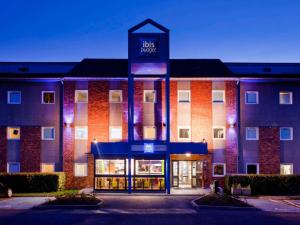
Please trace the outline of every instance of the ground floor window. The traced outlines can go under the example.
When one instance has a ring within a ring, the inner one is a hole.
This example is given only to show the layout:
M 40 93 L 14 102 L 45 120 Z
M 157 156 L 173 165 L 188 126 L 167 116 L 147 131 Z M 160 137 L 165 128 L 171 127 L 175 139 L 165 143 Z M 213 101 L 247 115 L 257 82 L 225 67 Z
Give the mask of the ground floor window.
M 293 173 L 293 164 L 281 164 L 280 167 L 280 174 L 283 175 L 292 175 Z
M 87 176 L 87 163 L 75 163 L 74 166 L 74 175 L 77 177 L 83 177 Z
M 41 172 L 48 173 L 56 172 L 55 171 L 55 164 L 53 163 L 42 163 L 41 166 Z
M 20 172 L 20 163 L 18 162 L 11 162 L 7 163 L 7 172 L 10 173 L 16 173 Z
M 223 163 L 214 163 L 213 166 L 213 176 L 216 177 L 221 177 L 225 176 L 226 172 L 226 165 Z
M 247 163 L 246 166 L 246 173 L 249 174 L 259 174 L 259 165 L 256 163 Z

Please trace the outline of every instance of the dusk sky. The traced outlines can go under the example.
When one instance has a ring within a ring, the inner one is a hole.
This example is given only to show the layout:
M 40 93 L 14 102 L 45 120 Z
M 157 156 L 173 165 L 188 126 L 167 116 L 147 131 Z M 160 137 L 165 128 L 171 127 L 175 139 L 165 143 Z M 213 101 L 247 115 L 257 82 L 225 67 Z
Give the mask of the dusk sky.
M 170 29 L 171 53 L 171 58 L 219 58 L 225 62 L 300 62 L 300 0 L 294 0 L 200 0 L 196 1 L 170 0 L 123 1 L 117 0 L 104 1 L 98 0 L 71 1 L 55 0 L 15 0 L 7 1 L 1 0 L 0 20 L 0 61 L 79 61 L 85 58 L 127 58 L 127 30 L 131 27 L 147 18 L 154 20 Z

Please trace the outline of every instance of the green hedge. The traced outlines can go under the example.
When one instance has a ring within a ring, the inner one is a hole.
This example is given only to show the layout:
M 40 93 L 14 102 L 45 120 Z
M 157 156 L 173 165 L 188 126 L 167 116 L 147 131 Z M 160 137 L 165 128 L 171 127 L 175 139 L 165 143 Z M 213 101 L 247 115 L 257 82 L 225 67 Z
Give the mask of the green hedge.
M 64 190 L 65 180 L 65 174 L 63 173 L 16 173 L 14 174 L 0 173 L 0 183 L 1 183 L 10 188 L 11 188 L 14 193 L 27 193 L 48 192 L 54 192 Z
M 250 185 L 251 189 L 252 195 L 283 195 L 300 194 L 300 175 L 235 175 L 231 176 L 225 176 L 225 188 L 228 192 L 234 184 L 238 185 L 239 184 L 243 187 Z

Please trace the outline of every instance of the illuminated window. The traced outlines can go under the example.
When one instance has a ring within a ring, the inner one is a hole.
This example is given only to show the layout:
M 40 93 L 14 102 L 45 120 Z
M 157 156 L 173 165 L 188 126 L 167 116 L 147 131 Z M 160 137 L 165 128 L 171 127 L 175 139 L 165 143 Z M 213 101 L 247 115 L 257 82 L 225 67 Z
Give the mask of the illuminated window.
M 77 177 L 82 177 L 87 176 L 87 163 L 75 163 L 74 166 L 74 175 Z
M 281 164 L 280 167 L 280 174 L 283 175 L 292 175 L 293 173 L 293 164 Z
M 280 92 L 279 95 L 279 100 L 280 104 L 293 104 L 292 95 L 293 97 L 292 92 Z
M 214 127 L 213 130 L 213 139 L 225 139 L 225 128 L 223 127 Z
M 178 93 L 178 102 L 181 103 L 189 103 L 190 101 L 190 91 L 188 90 L 179 90 Z
M 156 101 L 156 91 L 154 90 L 144 90 L 144 102 L 147 103 L 155 103 Z
M 258 95 L 259 97 L 258 91 L 246 91 L 245 96 L 245 103 L 248 104 L 258 104 L 259 100 L 259 99 Z
M 95 169 L 95 174 L 100 175 L 124 175 L 125 173 L 125 160 L 116 160 L 96 159 Z
M 281 127 L 280 130 L 280 140 L 293 140 L 293 128 L 291 127 Z
M 110 90 L 109 93 L 109 101 L 112 103 L 121 103 L 122 101 L 122 90 Z
M 257 127 L 246 127 L 246 140 L 258 140 L 259 138 L 259 128 Z
M 50 173 L 55 172 L 55 164 L 53 163 L 42 163 L 41 166 L 41 172 L 46 173 Z
M 20 163 L 16 162 L 10 162 L 8 163 L 7 164 L 7 173 L 16 173 L 20 172 Z
M 55 128 L 53 127 L 42 127 L 42 140 L 54 140 L 55 138 Z
M 137 175 L 164 175 L 164 160 L 135 160 L 135 166 L 136 164 L 135 173 Z
M 10 140 L 19 140 L 20 138 L 20 127 L 8 127 L 7 130 L 7 139 Z
M 212 102 L 215 103 L 224 103 L 225 101 L 225 91 L 223 90 L 213 90 L 212 93 Z
M 112 126 L 110 128 L 110 134 L 109 132 L 110 136 L 110 140 L 121 140 L 122 138 L 122 127 L 118 127 Z
M 154 126 L 144 126 L 143 135 L 143 136 L 145 140 L 152 140 L 156 139 L 156 127 Z
M 214 163 L 213 166 L 213 176 L 216 177 L 221 177 L 225 176 L 226 172 L 226 165 L 223 163 Z
M 88 101 L 88 90 L 75 90 L 75 103 L 87 103 Z
M 55 102 L 55 91 L 42 91 L 42 104 L 54 104 Z
M 246 173 L 249 174 L 259 174 L 259 164 L 257 163 L 247 163 L 246 166 Z
M 190 140 L 191 138 L 191 136 L 190 127 L 178 127 L 178 139 L 181 140 Z
M 88 138 L 88 130 L 87 126 L 76 126 L 75 129 L 75 139 L 80 140 L 87 140 Z
M 7 103 L 10 104 L 21 104 L 21 92 L 19 91 L 8 91 L 7 94 Z

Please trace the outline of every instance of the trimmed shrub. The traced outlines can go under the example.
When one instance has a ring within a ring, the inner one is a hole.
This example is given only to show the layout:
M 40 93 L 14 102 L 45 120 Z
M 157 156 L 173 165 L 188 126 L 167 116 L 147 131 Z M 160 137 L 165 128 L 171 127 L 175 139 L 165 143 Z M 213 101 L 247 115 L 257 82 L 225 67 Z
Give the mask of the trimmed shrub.
M 65 180 L 65 174 L 61 172 L 62 173 L 13 173 L 15 174 L 0 173 L 0 183 L 12 189 L 13 193 L 27 193 L 50 192 L 54 192 L 64 190 Z
M 236 185 L 240 184 L 242 188 L 243 187 L 247 187 L 249 184 L 251 188 L 252 195 L 283 195 L 300 194 L 300 175 L 235 175 L 231 176 L 225 176 L 225 189 L 230 192 L 232 185 Z

